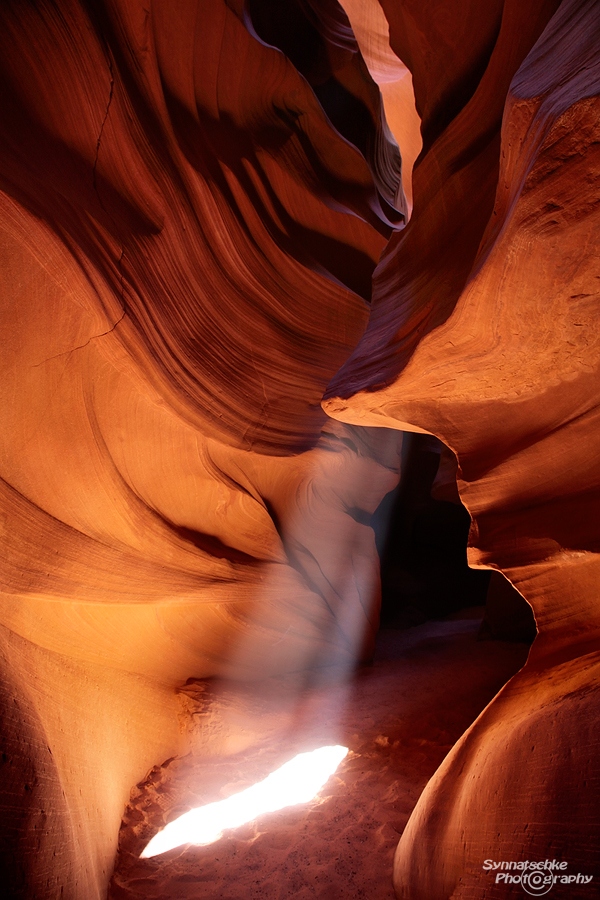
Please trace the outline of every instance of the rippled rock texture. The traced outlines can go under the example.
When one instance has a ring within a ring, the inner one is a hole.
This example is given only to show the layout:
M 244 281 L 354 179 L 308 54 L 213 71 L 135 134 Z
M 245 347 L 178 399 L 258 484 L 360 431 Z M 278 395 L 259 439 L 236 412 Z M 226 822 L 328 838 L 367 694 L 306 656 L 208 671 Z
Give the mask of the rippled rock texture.
M 12 897 L 90 900 L 104 896 L 113 865 L 119 821 L 130 789 L 154 765 L 186 751 L 174 689 L 191 677 L 256 678 L 330 666 L 343 670 L 370 656 L 378 615 L 378 560 L 369 518 L 398 480 L 401 429 L 430 431 L 457 456 L 459 491 L 472 516 L 471 562 L 503 571 L 534 608 L 539 634 L 527 664 L 476 721 L 430 782 L 401 840 L 394 871 L 400 898 L 439 900 L 493 896 L 480 871 L 483 860 L 563 855 L 572 868 L 591 863 L 597 835 L 598 473 L 595 451 L 598 385 L 598 12 L 595 0 L 492 0 L 486 4 L 392 0 L 336 3 L 332 0 L 155 0 L 150 7 L 141 0 L 5 0 L 0 11 L 0 252 L 2 260 L 1 584 L 3 860 Z M 408 203 L 403 199 L 400 156 L 383 117 L 378 85 L 410 164 L 419 151 L 405 68 L 395 64 L 389 47 L 410 70 L 423 141 Z
M 598 814 L 599 519 L 598 414 L 600 348 L 595 323 L 598 314 L 600 206 L 598 4 L 564 0 L 530 53 L 522 53 L 537 27 L 532 7 L 507 3 L 494 49 L 472 98 L 443 130 L 427 78 L 413 69 L 417 102 L 423 89 L 425 155 L 415 171 L 413 219 L 405 232 L 392 239 L 374 278 L 374 310 L 366 335 L 332 386 L 328 412 L 362 425 L 410 425 L 436 434 L 457 454 L 459 491 L 472 516 L 470 561 L 503 571 L 533 607 L 539 633 L 525 668 L 508 684 L 456 746 L 424 792 L 400 842 L 395 862 L 395 884 L 400 899 L 507 897 L 508 887 L 481 873 L 484 860 L 564 859 L 571 873 L 596 874 L 600 841 Z M 502 111 L 493 98 L 508 57 L 526 56 L 512 79 L 504 106 L 499 155 L 489 163 L 497 136 L 488 129 Z M 399 46 L 408 39 L 401 27 L 408 4 L 397 4 Z M 570 885 L 567 896 L 589 896 L 590 887 Z M 538 24 L 551 5 L 540 3 Z M 394 46 L 393 4 L 389 2 L 392 40 Z
M 327 423 L 320 402 L 325 387 L 361 336 L 367 322 L 372 270 L 390 234 L 403 220 L 399 151 L 384 123 L 380 98 L 340 7 L 330 23 L 304 17 L 312 51 L 304 74 L 277 48 L 261 40 L 242 5 L 221 0 L 155 3 L 50 1 L 33 4 L 5 2 L 0 13 L 2 331 L 5 343 L 1 379 L 2 639 L 6 741 L 3 858 L 14 897 L 103 897 L 113 864 L 119 823 L 131 787 L 154 765 L 187 748 L 179 729 L 174 688 L 190 677 L 228 676 L 246 679 L 323 666 L 351 667 L 358 656 L 369 657 L 377 627 L 378 563 L 370 516 L 398 479 L 399 435 Z M 360 148 L 336 131 L 325 109 L 340 96 L 350 111 L 338 128 L 360 116 Z M 285 45 L 285 33 L 267 36 Z

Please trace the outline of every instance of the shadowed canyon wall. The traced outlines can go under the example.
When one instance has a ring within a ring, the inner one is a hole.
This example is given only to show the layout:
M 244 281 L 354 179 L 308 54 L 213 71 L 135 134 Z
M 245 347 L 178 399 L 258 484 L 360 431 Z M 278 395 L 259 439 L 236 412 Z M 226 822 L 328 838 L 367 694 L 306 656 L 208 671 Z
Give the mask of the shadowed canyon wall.
M 2 638 L 5 721 L 3 862 L 11 895 L 27 898 L 104 896 L 114 859 L 119 823 L 131 787 L 156 763 L 184 750 L 173 689 L 191 677 L 226 675 L 245 679 L 332 665 L 346 668 L 370 653 L 378 619 L 378 560 L 369 516 L 398 479 L 399 435 L 329 423 L 319 404 L 326 384 L 356 344 L 367 323 L 371 273 L 385 242 L 403 216 L 390 204 L 401 197 L 399 153 L 384 124 L 378 94 L 341 11 L 344 41 L 315 34 L 315 76 L 361 113 L 362 152 L 335 130 L 309 84 L 280 50 L 259 40 L 240 5 L 212 2 L 153 3 L 49 3 L 4 3 L 1 11 L 2 361 Z
M 378 625 L 379 565 L 370 517 L 399 479 L 401 430 L 433 433 L 457 456 L 459 492 L 472 517 L 470 562 L 504 572 L 533 607 L 539 633 L 527 664 L 474 723 L 426 789 L 400 842 L 394 873 L 399 898 L 482 898 L 482 860 L 556 856 L 588 865 L 599 842 L 597 813 L 598 467 L 594 456 L 599 354 L 594 321 L 598 292 L 598 11 L 592 0 L 419 3 L 414 0 L 343 2 L 308 0 L 182 0 L 176 4 L 130 0 L 7 0 L 0 11 L 0 252 L 2 260 L 1 581 L 3 864 L 11 897 L 86 900 L 104 897 L 114 858 L 119 823 L 130 789 L 155 764 L 186 750 L 173 689 L 188 679 L 225 675 L 245 680 L 324 667 L 345 670 L 370 655 Z M 423 139 L 407 206 L 402 189 L 418 150 L 410 76 Z M 385 119 L 379 85 L 390 124 L 409 160 L 405 173 Z
M 365 337 L 329 389 L 328 412 L 353 423 L 421 428 L 438 436 L 457 454 L 459 492 L 472 517 L 470 563 L 502 570 L 532 606 L 539 632 L 525 667 L 505 687 L 456 746 L 424 792 L 401 839 L 394 864 L 397 896 L 414 899 L 504 897 L 508 886 L 482 880 L 483 860 L 563 859 L 572 871 L 595 871 L 600 843 L 598 815 L 598 482 L 597 443 L 599 350 L 595 324 L 598 309 L 599 159 L 598 150 L 599 24 L 597 3 L 564 0 L 529 54 L 523 52 L 553 5 L 505 4 L 494 47 L 476 88 L 454 119 L 441 130 L 453 88 L 450 82 L 443 106 L 436 108 L 427 70 L 418 75 L 420 56 L 412 63 L 417 106 L 423 114 L 424 154 L 414 173 L 414 215 L 406 231 L 392 238 L 374 278 L 374 308 Z M 388 4 L 393 45 L 403 46 L 409 65 L 414 51 L 406 21 L 410 4 Z M 504 105 L 496 90 L 503 77 L 509 91 Z M 498 124 L 503 107 L 499 155 L 492 123 Z M 587 896 L 590 888 L 570 886 L 568 896 Z M 416 40 L 427 40 L 427 32 L 417 29 Z M 434 86 L 444 95 L 443 77 Z

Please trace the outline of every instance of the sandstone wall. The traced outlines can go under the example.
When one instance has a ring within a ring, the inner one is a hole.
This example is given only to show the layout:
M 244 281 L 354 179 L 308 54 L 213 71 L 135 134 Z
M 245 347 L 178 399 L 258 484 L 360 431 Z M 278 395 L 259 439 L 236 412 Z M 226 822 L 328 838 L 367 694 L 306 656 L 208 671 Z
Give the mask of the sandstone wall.
M 375 433 L 327 422 L 320 403 L 324 388 L 366 328 L 372 270 L 392 229 L 402 223 L 398 149 L 385 130 L 379 97 L 340 9 L 346 41 L 336 40 L 336 21 L 315 45 L 322 78 L 363 115 L 364 153 L 334 129 L 311 86 L 279 49 L 260 40 L 240 4 L 214 0 L 157 3 L 52 1 L 31 4 L 5 2 L 0 13 L 0 250 L 3 274 L 0 462 L 3 551 L 0 561 L 5 740 L 2 856 L 11 895 L 29 900 L 57 896 L 87 900 L 104 895 L 113 862 L 120 819 L 132 786 L 154 765 L 186 749 L 178 724 L 174 688 L 191 677 L 230 676 L 246 679 L 322 666 L 352 666 L 357 655 L 369 655 L 377 626 L 378 562 L 369 516 L 398 479 L 399 443 L 395 432 L 382 442 Z
M 539 632 L 526 666 L 498 695 L 453 750 L 421 797 L 399 845 L 395 862 L 395 884 L 399 898 L 436 900 L 506 896 L 509 889 L 481 871 L 484 860 L 566 859 L 571 873 L 595 874 L 600 835 L 598 817 L 598 484 L 598 425 L 599 349 L 597 330 L 599 264 L 598 10 L 595 2 L 564 0 L 530 52 L 528 47 L 553 4 L 505 4 L 496 44 L 469 101 L 445 128 L 435 111 L 436 88 L 418 74 L 421 63 L 405 20 L 411 4 L 386 4 L 393 43 L 395 15 L 399 16 L 397 43 L 412 62 L 418 108 L 432 116 L 430 147 L 416 168 L 414 217 L 405 232 L 392 238 L 374 278 L 375 307 L 365 337 L 330 389 L 329 413 L 355 423 L 419 428 L 439 436 L 458 456 L 458 488 L 472 518 L 470 562 L 502 570 L 532 606 Z M 569 887 L 569 896 L 589 896 L 590 887 Z M 492 125 L 503 111 L 500 145 Z

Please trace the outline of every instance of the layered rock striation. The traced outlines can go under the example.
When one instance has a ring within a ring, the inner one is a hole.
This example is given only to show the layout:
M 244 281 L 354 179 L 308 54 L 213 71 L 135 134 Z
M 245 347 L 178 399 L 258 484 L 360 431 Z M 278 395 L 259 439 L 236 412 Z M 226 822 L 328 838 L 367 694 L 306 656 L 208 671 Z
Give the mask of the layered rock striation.
M 393 43 L 395 14 L 398 18 L 397 44 L 406 43 L 406 60 L 412 66 L 418 108 L 423 112 L 425 152 L 415 171 L 414 217 L 405 232 L 391 239 L 374 279 L 374 310 L 365 336 L 330 388 L 329 413 L 354 423 L 415 428 L 437 435 L 457 454 L 459 492 L 472 517 L 470 563 L 501 570 L 532 606 L 539 634 L 524 669 L 513 678 L 461 739 L 424 792 L 401 839 L 394 864 L 397 896 L 409 899 L 504 897 L 511 888 L 481 870 L 485 861 L 565 860 L 570 874 L 594 875 L 600 838 L 598 815 L 598 567 L 599 563 L 597 434 L 600 356 L 595 324 L 598 306 L 599 160 L 598 151 L 598 19 L 596 3 L 564 0 L 530 51 L 529 47 L 557 4 L 504 4 L 494 47 L 468 102 L 445 124 L 436 113 L 440 84 L 430 85 L 430 69 L 420 74 L 424 49 L 416 50 L 406 20 L 410 4 L 387 4 Z M 580 882 L 567 888 L 570 896 L 588 896 L 590 888 Z M 418 31 L 413 40 L 435 39 L 432 31 Z M 496 127 L 503 108 L 501 133 Z
M 399 154 L 386 129 L 379 97 L 340 8 L 329 30 L 316 31 L 316 72 L 361 115 L 362 148 L 338 132 L 308 81 L 278 47 L 261 40 L 243 4 L 195 0 L 181 3 L 87 2 L 4 3 L 0 15 L 0 240 L 3 274 L 0 469 L 3 551 L 0 566 L 6 738 L 3 863 L 11 896 L 90 899 L 104 895 L 113 863 L 119 823 L 130 789 L 153 765 L 187 748 L 179 728 L 174 688 L 190 678 L 223 675 L 245 679 L 332 665 L 347 669 L 359 655 L 369 656 L 377 626 L 378 562 L 369 516 L 398 479 L 398 437 L 328 422 L 320 404 L 323 390 L 366 328 L 372 270 L 391 231 L 402 223 Z
M 505 896 L 481 868 L 486 859 L 560 858 L 591 875 L 597 850 L 598 470 L 595 457 L 599 352 L 595 326 L 598 292 L 598 15 L 595 0 L 400 2 L 217 0 L 143 1 L 40 0 L 34 4 L 6 0 L 0 11 L 0 250 L 3 277 L 0 465 L 2 717 L 2 858 L 9 895 L 26 900 L 103 898 L 113 866 L 119 822 L 130 789 L 151 767 L 189 749 L 180 727 L 175 689 L 187 680 L 222 676 L 246 681 L 331 667 L 343 672 L 370 655 L 378 622 L 378 565 L 370 517 L 399 478 L 400 429 L 433 433 L 457 458 L 459 494 L 472 516 L 470 561 L 505 574 L 533 608 L 539 633 L 526 664 L 474 722 L 425 789 L 396 853 L 395 884 L 399 898 L 438 900 Z M 413 173 L 413 215 L 406 229 L 400 156 L 388 130 L 377 85 L 381 84 L 388 117 L 411 163 L 419 151 L 414 116 L 422 118 L 422 148 Z

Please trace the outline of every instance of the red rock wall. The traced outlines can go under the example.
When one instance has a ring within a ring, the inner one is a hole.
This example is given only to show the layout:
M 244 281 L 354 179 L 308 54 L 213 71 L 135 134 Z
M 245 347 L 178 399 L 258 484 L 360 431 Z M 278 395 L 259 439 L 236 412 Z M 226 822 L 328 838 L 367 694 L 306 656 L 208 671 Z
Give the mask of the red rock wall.
M 341 419 L 366 425 L 411 426 L 436 434 L 458 457 L 460 494 L 472 517 L 470 562 L 502 570 L 533 607 L 539 633 L 526 666 L 500 693 L 452 751 L 423 794 L 402 837 L 394 862 L 397 897 L 416 900 L 504 897 L 510 889 L 481 870 L 485 860 L 567 860 L 569 874 L 597 875 L 600 824 L 598 820 L 598 769 L 599 561 L 597 441 L 600 355 L 597 335 L 599 203 L 599 21 L 597 4 L 583 0 L 564 0 L 532 50 L 528 50 L 557 4 L 504 4 L 502 24 L 487 66 L 467 103 L 436 137 L 438 85 L 418 76 L 426 51 L 422 29 L 412 38 L 407 20 L 412 4 L 383 4 L 413 72 L 418 106 L 436 125 L 416 169 L 414 215 L 406 231 L 392 238 L 374 280 L 375 307 L 365 337 L 330 389 L 327 411 Z M 591 896 L 592 887 L 570 885 L 568 896 Z M 495 129 L 504 106 L 499 152 Z
M 6 743 L 3 862 L 11 895 L 29 900 L 57 896 L 87 900 L 104 895 L 112 867 L 119 823 L 131 787 L 154 765 L 186 748 L 179 731 L 173 687 L 189 678 L 226 674 L 247 679 L 313 666 L 352 665 L 357 655 L 369 654 L 377 624 L 378 563 L 369 516 L 398 478 L 398 439 L 326 421 L 320 402 L 324 387 L 361 336 L 367 322 L 372 270 L 399 214 L 389 205 L 400 179 L 398 151 L 385 135 L 378 93 L 354 44 L 336 46 L 334 22 L 321 43 L 330 74 L 362 110 L 372 153 L 369 160 L 334 129 L 310 86 L 280 51 L 259 41 L 239 4 L 210 0 L 153 3 L 49 1 L 32 4 L 5 2 L 0 13 L 0 248 L 3 276 L 0 465 L 3 550 L 0 566 Z
M 0 463 L 3 548 L 1 568 L 3 859 L 15 898 L 102 898 L 112 869 L 118 824 L 130 788 L 152 765 L 186 749 L 177 721 L 173 687 L 188 678 L 225 674 L 248 678 L 309 666 L 346 665 L 369 651 L 377 624 L 377 559 L 368 517 L 398 478 L 398 440 L 371 427 L 420 429 L 438 435 L 458 456 L 460 492 L 473 517 L 471 562 L 502 570 L 533 606 L 540 634 L 526 666 L 472 726 L 425 791 L 397 850 L 395 877 L 398 896 L 419 900 L 494 896 L 480 869 L 484 859 L 564 857 L 572 869 L 590 867 L 597 836 L 597 469 L 594 452 L 598 359 L 596 328 L 598 16 L 593 0 L 562 0 L 555 0 L 435 3 L 383 0 L 393 50 L 411 69 L 425 145 L 414 175 L 414 215 L 408 228 L 387 241 L 400 218 L 391 205 L 400 175 L 396 153 L 385 137 L 377 92 L 336 4 L 292 1 L 316 34 L 317 66 L 302 73 L 249 22 L 241 0 L 165 2 L 46 0 L 33 4 L 7 0 L 0 11 L 0 249 L 3 277 Z M 332 93 L 359 110 L 368 137 L 361 151 L 336 131 L 323 109 Z M 320 398 L 333 376 L 326 410 L 343 423 L 325 423 Z M 370 315 L 371 272 L 386 247 L 374 281 L 374 306 Z

